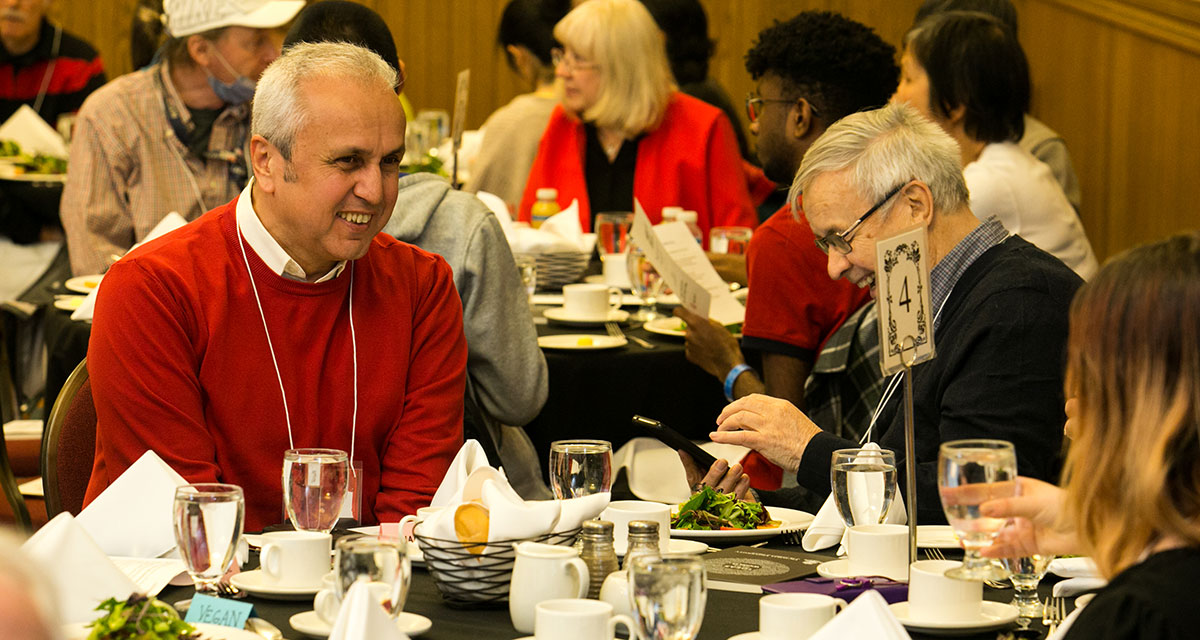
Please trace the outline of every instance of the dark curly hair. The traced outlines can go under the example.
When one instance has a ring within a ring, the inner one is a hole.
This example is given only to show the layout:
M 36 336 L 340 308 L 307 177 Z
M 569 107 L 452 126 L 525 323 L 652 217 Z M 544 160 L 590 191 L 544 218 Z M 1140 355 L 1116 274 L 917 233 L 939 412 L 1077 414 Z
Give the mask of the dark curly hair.
M 760 33 L 757 40 L 745 57 L 747 70 L 756 81 L 768 73 L 781 77 L 786 89 L 794 98 L 805 97 L 822 116 L 831 122 L 851 113 L 884 105 L 897 88 L 899 70 L 894 47 L 885 42 L 870 28 L 836 13 L 823 11 L 806 11 L 785 22 L 777 22 Z

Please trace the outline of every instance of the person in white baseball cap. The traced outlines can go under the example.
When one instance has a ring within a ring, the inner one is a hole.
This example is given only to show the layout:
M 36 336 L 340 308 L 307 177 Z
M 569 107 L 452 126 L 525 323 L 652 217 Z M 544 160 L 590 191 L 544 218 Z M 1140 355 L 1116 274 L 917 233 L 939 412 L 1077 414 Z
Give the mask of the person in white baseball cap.
M 81 274 L 103 273 L 112 261 L 146 236 L 168 212 L 179 212 L 185 220 L 193 220 L 209 209 L 234 198 L 245 186 L 249 175 L 248 150 L 250 103 L 260 74 L 279 56 L 284 27 L 304 6 L 303 0 L 164 0 L 162 21 L 170 36 L 159 53 L 158 61 L 145 69 L 120 77 L 99 90 L 82 106 L 77 119 L 69 176 L 76 177 L 63 193 L 63 220 L 73 272 Z

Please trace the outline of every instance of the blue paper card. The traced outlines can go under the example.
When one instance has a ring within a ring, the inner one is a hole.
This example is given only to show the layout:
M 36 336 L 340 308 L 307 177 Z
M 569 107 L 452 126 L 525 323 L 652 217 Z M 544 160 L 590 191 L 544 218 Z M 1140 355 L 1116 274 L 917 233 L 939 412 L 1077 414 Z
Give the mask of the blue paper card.
M 239 629 L 243 629 L 247 620 L 253 612 L 253 604 L 214 597 L 197 593 L 193 598 L 184 620 L 189 623 L 206 623 Z

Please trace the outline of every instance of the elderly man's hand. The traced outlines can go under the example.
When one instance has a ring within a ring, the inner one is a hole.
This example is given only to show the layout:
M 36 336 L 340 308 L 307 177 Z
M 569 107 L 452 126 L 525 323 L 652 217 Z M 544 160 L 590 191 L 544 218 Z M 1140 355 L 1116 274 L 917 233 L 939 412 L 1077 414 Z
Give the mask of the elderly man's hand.
M 714 442 L 742 445 L 757 451 L 773 463 L 790 473 L 796 472 L 808 443 L 821 429 L 802 412 L 786 400 L 753 393 L 726 406 L 717 420 L 718 431 L 709 435 Z
M 718 459 L 705 474 L 697 467 L 692 457 L 680 449 L 678 453 L 684 467 L 688 483 L 694 494 L 703 486 L 709 486 L 723 493 L 733 493 L 737 499 L 752 502 L 757 501 L 750 489 L 750 477 L 744 473 L 741 465 L 737 463 L 730 465 L 726 459 Z
M 688 323 L 685 341 L 685 354 L 687 359 L 722 381 L 733 367 L 745 362 L 736 339 L 732 334 L 717 322 L 700 316 L 681 306 L 674 309 L 674 315 Z

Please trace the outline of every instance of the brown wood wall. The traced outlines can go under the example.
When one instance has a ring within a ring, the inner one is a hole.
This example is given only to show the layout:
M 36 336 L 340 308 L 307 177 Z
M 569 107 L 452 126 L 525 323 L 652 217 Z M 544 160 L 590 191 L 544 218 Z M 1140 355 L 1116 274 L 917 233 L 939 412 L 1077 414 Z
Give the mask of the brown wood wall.
M 1200 225 L 1200 115 L 1195 105 L 1200 89 L 1200 3 L 1191 0 L 1014 0 L 1020 13 L 1021 38 L 1031 62 L 1035 93 L 1033 113 L 1066 137 L 1083 187 L 1083 223 L 1101 259 L 1128 247 Z M 380 13 L 392 28 L 409 76 L 406 92 L 416 107 L 451 109 L 456 71 L 472 68 L 468 127 L 478 127 L 490 112 L 523 90 L 494 43 L 496 26 L 505 0 L 359 0 Z M 889 42 L 898 43 L 921 0 L 701 0 L 709 12 L 710 30 L 718 45 L 711 71 L 737 102 L 753 87 L 742 66 L 743 55 L 761 28 L 806 9 L 833 9 L 872 26 Z M 68 29 L 92 41 L 101 52 L 111 76 L 130 71 L 128 33 L 135 0 L 58 0 L 51 12 Z

